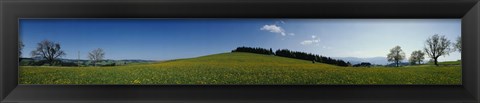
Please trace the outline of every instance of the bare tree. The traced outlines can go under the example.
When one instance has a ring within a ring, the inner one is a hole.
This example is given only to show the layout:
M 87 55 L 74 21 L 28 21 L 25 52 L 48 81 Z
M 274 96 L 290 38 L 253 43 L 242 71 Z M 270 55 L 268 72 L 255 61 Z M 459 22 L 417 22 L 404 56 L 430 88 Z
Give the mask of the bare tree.
M 22 54 L 22 50 L 24 46 L 24 45 L 22 41 L 19 41 L 19 45 L 18 43 L 19 47 L 18 45 L 19 54 L 18 54 L 20 58 Z
M 427 53 L 430 58 L 434 60 L 434 63 L 437 67 L 438 65 L 438 57 L 446 55 L 450 55 L 448 54 L 453 50 L 450 48 L 451 42 L 444 36 L 439 36 L 437 33 L 426 40 L 425 48 L 424 49 L 426 53 Z
M 51 41 L 47 40 L 44 40 L 37 44 L 37 49 L 31 52 L 32 57 L 40 57 L 45 59 L 50 66 L 52 66 L 55 60 L 58 58 L 67 55 L 61 50 L 61 47 L 59 43 L 55 43 Z
M 414 64 L 421 64 L 421 63 L 425 58 L 424 57 L 425 53 L 424 53 L 420 50 L 416 50 L 418 51 L 413 51 L 410 57 L 409 61 Z
M 103 50 L 104 49 L 98 48 L 94 50 L 89 53 L 88 58 L 93 62 L 94 66 L 96 66 L 98 61 L 104 60 L 103 59 L 105 54 Z
M 398 67 L 401 60 L 403 60 L 405 58 L 405 54 L 402 50 L 400 46 L 395 46 L 394 48 L 390 49 L 390 53 L 387 55 L 388 61 L 390 61 L 391 63 L 391 61 L 395 62 L 396 66 Z
M 457 49 L 460 53 L 462 51 L 462 47 L 461 43 L 462 41 L 460 36 L 458 37 L 457 38 L 455 45 L 454 44 L 456 51 Z
M 22 50 L 24 46 L 23 42 L 21 41 L 19 41 L 18 48 L 18 53 L 19 61 L 23 60 L 22 59 L 21 56 L 22 58 L 21 54 L 22 56 Z

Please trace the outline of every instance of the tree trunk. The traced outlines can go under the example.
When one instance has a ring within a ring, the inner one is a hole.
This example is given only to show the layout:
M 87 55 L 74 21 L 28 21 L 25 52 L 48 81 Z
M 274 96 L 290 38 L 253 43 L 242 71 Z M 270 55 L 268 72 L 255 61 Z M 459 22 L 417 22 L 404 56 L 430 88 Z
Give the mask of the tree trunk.
M 438 63 L 437 58 L 434 58 L 434 63 L 437 67 L 438 65 Z
M 399 67 L 399 63 L 400 62 L 396 61 L 396 67 Z
M 49 66 L 53 66 L 53 60 L 47 60 L 47 61 L 49 64 Z

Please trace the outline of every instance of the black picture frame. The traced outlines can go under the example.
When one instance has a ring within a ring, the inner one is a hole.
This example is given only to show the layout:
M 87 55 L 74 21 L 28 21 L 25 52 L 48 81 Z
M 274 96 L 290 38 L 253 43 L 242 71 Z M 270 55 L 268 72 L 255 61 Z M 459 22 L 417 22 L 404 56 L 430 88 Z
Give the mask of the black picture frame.
M 480 98 L 479 91 L 479 69 L 480 5 L 479 0 L 177 0 L 176 0 L 0 0 L 0 101 L 7 103 L 54 102 L 191 102 L 330 102 L 396 102 L 429 102 L 478 103 Z M 18 18 L 418 18 L 462 18 L 462 85 L 320 85 L 316 86 L 300 85 L 18 85 Z

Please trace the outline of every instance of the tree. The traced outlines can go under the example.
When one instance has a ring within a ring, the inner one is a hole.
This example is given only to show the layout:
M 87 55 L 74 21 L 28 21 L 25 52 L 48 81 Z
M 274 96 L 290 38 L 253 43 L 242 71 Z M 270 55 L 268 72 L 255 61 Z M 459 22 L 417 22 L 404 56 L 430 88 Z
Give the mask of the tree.
M 89 53 L 88 57 L 93 63 L 95 67 L 97 65 L 95 64 L 99 61 L 103 60 L 105 54 L 103 50 L 104 49 L 98 48 L 94 50 Z
M 361 62 L 361 63 L 353 65 L 353 67 L 368 67 L 372 66 L 372 64 L 368 62 Z
M 255 47 L 239 47 L 234 50 L 231 51 L 234 52 L 244 52 L 255 53 L 259 54 L 272 55 L 273 53 L 273 51 L 258 47 L 254 48 Z
M 415 64 L 421 64 L 421 63 L 425 58 L 424 57 L 425 53 L 424 53 L 420 50 L 416 50 L 418 51 L 413 51 L 409 59 L 410 63 Z
M 454 46 L 456 46 L 454 48 L 460 52 L 461 52 L 462 48 L 461 42 L 462 42 L 460 35 L 459 38 L 458 36 L 456 42 Z
M 391 61 L 395 62 L 396 66 L 398 67 L 401 60 L 403 60 L 405 58 L 405 54 L 402 50 L 400 46 L 395 46 L 394 48 L 390 49 L 390 53 L 387 55 L 388 61 L 390 61 L 391 63 Z
M 238 47 L 235 49 L 231 51 L 234 52 L 245 52 L 261 54 L 269 55 L 273 55 L 283 57 L 299 59 L 304 60 L 312 61 L 312 63 L 316 63 L 316 62 L 320 63 L 324 63 L 329 64 L 341 66 L 347 66 L 350 65 L 346 62 L 342 60 L 338 60 L 327 57 L 316 55 L 311 53 L 307 53 L 298 51 L 291 51 L 287 49 L 279 49 L 274 52 L 273 52 L 272 48 L 268 49 L 258 47 L 256 48 L 252 47 L 248 47 L 242 46 L 244 47 Z
M 271 47 L 269 51 L 270 55 L 274 55 L 272 48 Z
M 18 54 L 20 58 L 22 54 L 22 50 L 24 46 L 24 45 L 22 41 L 19 41 L 19 45 L 18 43 L 19 47 L 18 45 L 19 54 Z
M 37 44 L 37 48 L 31 52 L 32 57 L 39 57 L 44 58 L 49 65 L 52 66 L 55 60 L 58 58 L 67 55 L 61 49 L 61 47 L 59 43 L 55 43 L 51 41 L 47 40 L 44 40 Z
M 437 67 L 438 65 L 438 57 L 446 55 L 450 55 L 448 54 L 452 51 L 450 47 L 451 43 L 445 36 L 439 36 L 437 33 L 426 40 L 424 51 L 427 53 L 430 58 L 434 60 L 434 63 Z

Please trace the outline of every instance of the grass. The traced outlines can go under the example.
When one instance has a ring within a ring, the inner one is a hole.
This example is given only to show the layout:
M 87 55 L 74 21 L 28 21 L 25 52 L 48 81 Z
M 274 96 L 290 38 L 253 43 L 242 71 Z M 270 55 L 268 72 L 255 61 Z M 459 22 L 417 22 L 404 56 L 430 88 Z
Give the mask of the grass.
M 399 67 L 342 67 L 319 63 L 314 64 L 309 61 L 266 55 L 246 53 L 224 53 L 194 58 L 177 60 L 146 64 L 141 64 L 110 67 L 62 67 L 40 66 L 21 66 L 19 70 L 20 74 L 19 84 L 198 84 L 221 85 L 225 84 L 230 85 L 267 85 L 271 84 L 280 85 L 301 85 L 324 84 L 332 85 L 339 84 L 345 85 L 360 84 L 384 84 L 389 85 L 402 84 L 435 85 L 439 84 L 454 85 L 461 84 L 461 65 L 456 65 L 440 66 L 426 65 Z
M 438 62 L 438 65 L 441 66 L 457 65 L 461 65 L 461 61 L 447 61 L 445 62 Z M 434 63 L 426 63 L 429 65 L 434 65 Z

